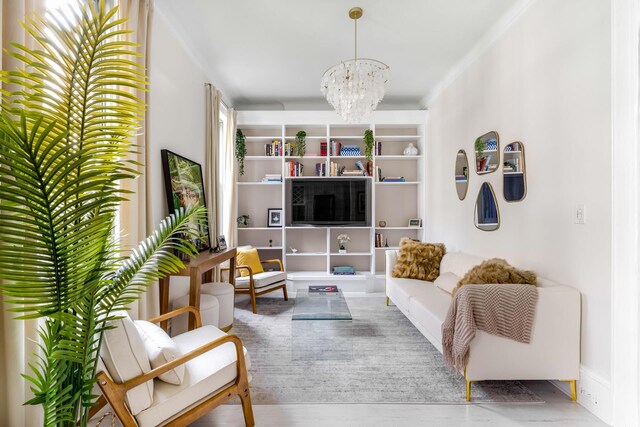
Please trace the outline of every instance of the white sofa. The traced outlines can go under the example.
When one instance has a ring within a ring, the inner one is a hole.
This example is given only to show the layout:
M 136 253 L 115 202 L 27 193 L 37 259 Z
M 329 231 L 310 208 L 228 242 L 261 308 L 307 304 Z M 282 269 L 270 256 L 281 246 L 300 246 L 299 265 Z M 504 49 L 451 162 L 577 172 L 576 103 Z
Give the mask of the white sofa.
M 579 292 L 575 289 L 538 277 L 538 299 L 530 344 L 525 344 L 478 330 L 470 345 L 469 358 L 464 374 L 467 384 L 467 400 L 470 400 L 470 387 L 472 382 L 486 380 L 561 380 L 570 382 L 573 400 L 576 398 L 575 381 L 579 378 L 581 305 Z M 442 353 L 442 336 L 441 327 L 453 297 L 430 282 L 412 279 L 394 278 L 391 273 L 397 260 L 398 251 L 389 249 L 386 253 L 386 295 L 400 310 L 437 349 Z M 446 254 L 441 261 L 440 274 L 450 272 L 462 277 L 470 269 L 484 260 L 478 257 L 458 252 Z

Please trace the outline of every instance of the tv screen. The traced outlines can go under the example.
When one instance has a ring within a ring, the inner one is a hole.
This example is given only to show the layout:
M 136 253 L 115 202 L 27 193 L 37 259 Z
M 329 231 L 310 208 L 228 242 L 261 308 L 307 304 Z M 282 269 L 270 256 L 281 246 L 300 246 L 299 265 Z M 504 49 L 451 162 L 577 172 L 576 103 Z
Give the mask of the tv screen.
M 335 178 L 331 179 L 291 179 L 288 188 L 288 202 L 289 224 L 293 226 L 318 225 L 337 225 L 370 226 L 370 180 L 361 178 L 353 179 Z

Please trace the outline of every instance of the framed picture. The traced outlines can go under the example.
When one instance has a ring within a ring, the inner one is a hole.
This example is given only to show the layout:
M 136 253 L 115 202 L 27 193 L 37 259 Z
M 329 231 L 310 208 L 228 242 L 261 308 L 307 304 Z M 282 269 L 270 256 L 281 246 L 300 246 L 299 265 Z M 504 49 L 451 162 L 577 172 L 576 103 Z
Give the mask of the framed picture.
M 423 220 L 415 218 L 417 219 L 410 219 L 409 222 L 408 227 L 418 228 L 422 226 L 422 221 Z
M 268 218 L 267 223 L 268 227 L 282 227 L 283 225 L 283 212 L 282 208 L 269 208 L 268 211 Z
M 201 206 L 206 208 L 206 204 L 203 181 L 202 170 L 200 164 L 179 155 L 168 150 L 161 150 L 166 195 L 169 212 L 172 213 L 181 208 L 188 208 L 194 206 Z M 194 238 L 192 242 L 200 252 L 210 248 L 210 241 L 208 221 L 206 215 L 198 222 L 191 225 L 197 229 L 202 238 Z
M 220 235 L 217 239 L 217 249 L 218 251 L 222 251 L 227 249 L 227 245 L 226 240 L 224 235 Z

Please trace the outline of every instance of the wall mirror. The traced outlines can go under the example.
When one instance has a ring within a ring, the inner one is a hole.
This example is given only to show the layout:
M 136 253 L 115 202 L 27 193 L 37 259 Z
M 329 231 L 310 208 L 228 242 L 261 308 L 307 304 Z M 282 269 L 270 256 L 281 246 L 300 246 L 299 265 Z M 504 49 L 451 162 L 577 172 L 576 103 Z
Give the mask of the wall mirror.
M 457 153 L 456 157 L 455 170 L 455 179 L 456 189 L 459 200 L 464 200 L 466 196 L 468 188 L 468 176 L 469 172 L 468 167 L 468 159 L 465 150 L 460 149 Z
M 499 142 L 499 137 L 497 132 L 491 131 L 477 138 L 474 145 L 476 160 L 476 171 L 479 175 L 491 173 L 498 169 L 500 153 Z
M 517 141 L 505 146 L 503 154 L 503 193 L 504 199 L 508 202 L 517 202 L 523 200 L 526 195 L 526 176 L 525 163 L 524 146 L 522 142 Z
M 491 185 L 485 182 L 481 187 L 476 201 L 475 212 L 475 226 L 479 229 L 485 231 L 492 231 L 499 228 L 500 222 L 499 211 L 495 194 Z

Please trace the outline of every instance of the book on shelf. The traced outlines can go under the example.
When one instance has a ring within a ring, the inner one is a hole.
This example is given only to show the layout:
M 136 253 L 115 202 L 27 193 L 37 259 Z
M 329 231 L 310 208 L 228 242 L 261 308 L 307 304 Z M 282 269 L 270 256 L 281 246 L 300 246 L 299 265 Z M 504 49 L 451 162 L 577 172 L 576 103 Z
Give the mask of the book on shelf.
M 344 176 L 363 176 L 364 174 L 365 173 L 361 170 L 344 170 L 341 175 Z
M 285 170 L 287 171 L 287 176 L 290 177 L 296 177 L 303 176 L 303 173 L 304 165 L 299 162 L 295 161 L 290 161 L 286 162 Z
M 364 174 L 366 176 L 370 176 L 370 174 L 368 171 L 369 162 L 368 164 L 367 162 L 367 166 L 366 168 L 362 161 L 357 161 L 356 163 L 356 167 L 361 170 Z
M 456 181 L 466 181 L 467 179 L 468 178 L 464 175 L 456 175 L 455 177 Z
M 383 178 L 382 182 L 406 182 L 405 178 L 403 177 L 387 177 Z
M 331 140 L 330 143 L 329 148 L 330 146 L 330 156 L 339 156 L 341 150 L 342 144 L 336 141 Z
M 338 287 L 335 285 L 310 285 L 308 288 L 308 292 L 311 293 L 338 293 Z
M 336 275 L 355 275 L 356 271 L 354 267 L 350 266 L 337 266 L 333 267 L 333 274 Z
M 321 141 L 320 144 L 320 155 L 326 157 L 327 155 L 327 142 L 325 141 Z
M 357 157 L 361 156 L 361 151 L 360 147 L 352 145 L 344 145 L 346 146 L 342 146 L 338 153 L 339 156 L 348 157 Z
M 382 238 L 382 234 L 380 233 L 375 233 L 375 247 L 378 248 L 383 247 Z
M 280 174 L 265 174 L 265 176 L 262 180 L 262 182 L 282 182 L 282 175 Z
M 345 166 L 335 162 L 331 162 L 330 167 L 330 176 L 340 176 L 344 173 Z
M 383 180 L 381 168 L 380 167 L 376 167 L 376 180 L 377 182 L 381 182 Z
M 278 140 L 274 140 L 270 143 L 265 144 L 265 156 L 281 156 L 282 154 L 282 143 Z
M 374 144 L 374 155 L 378 156 L 382 155 L 382 142 L 380 141 L 376 141 Z
M 315 167 L 316 169 L 316 176 L 326 176 L 326 163 L 322 162 L 323 163 L 316 163 Z

